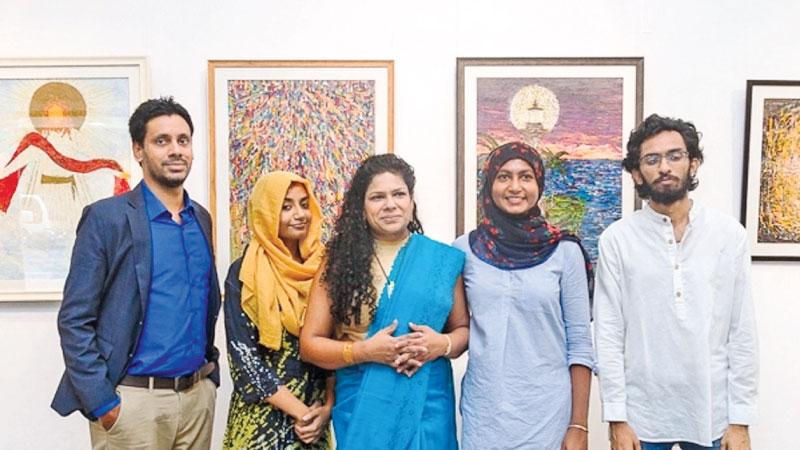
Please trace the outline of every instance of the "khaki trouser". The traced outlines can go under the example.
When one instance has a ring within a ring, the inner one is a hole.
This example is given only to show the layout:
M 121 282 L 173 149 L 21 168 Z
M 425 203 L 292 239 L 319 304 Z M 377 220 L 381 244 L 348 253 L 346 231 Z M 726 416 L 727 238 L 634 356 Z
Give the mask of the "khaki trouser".
M 119 416 L 110 430 L 105 431 L 99 421 L 90 422 L 91 441 L 93 450 L 132 450 L 136 449 L 157 450 L 183 449 L 190 450 L 210 448 L 216 393 L 216 387 L 210 379 L 206 378 L 197 383 L 188 390 L 177 392 L 170 389 L 152 389 L 118 385 L 117 392 L 121 399 Z

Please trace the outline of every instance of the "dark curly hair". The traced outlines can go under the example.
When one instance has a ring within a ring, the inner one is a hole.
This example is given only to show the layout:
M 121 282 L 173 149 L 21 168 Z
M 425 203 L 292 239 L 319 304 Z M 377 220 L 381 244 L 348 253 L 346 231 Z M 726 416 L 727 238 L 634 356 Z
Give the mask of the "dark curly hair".
M 391 153 L 368 157 L 356 171 L 349 188 L 345 194 L 340 213 L 335 224 L 333 236 L 327 245 L 327 260 L 323 279 L 327 285 L 328 293 L 332 301 L 331 313 L 336 323 L 343 324 L 353 323 L 360 324 L 360 312 L 363 305 L 368 305 L 370 320 L 375 316 L 377 294 L 372 283 L 371 263 L 374 252 L 374 238 L 365 217 L 364 207 L 366 191 L 375 176 L 388 172 L 402 177 L 412 198 L 416 181 L 413 168 L 402 159 Z M 417 217 L 416 203 L 414 203 L 412 219 L 408 226 L 409 232 L 423 234 L 423 228 Z
M 644 141 L 664 131 L 675 131 L 681 135 L 688 151 L 690 160 L 698 160 L 701 164 L 704 159 L 702 149 L 699 144 L 702 134 L 697 131 L 693 123 L 682 120 L 651 114 L 631 132 L 627 145 L 627 153 L 622 162 L 625 170 L 629 172 L 639 169 L 639 163 L 641 156 L 641 146 Z M 645 199 L 649 197 L 647 186 L 635 185 L 639 196 Z M 688 187 L 689 192 L 696 189 L 699 184 L 699 180 L 695 176 L 691 176 Z

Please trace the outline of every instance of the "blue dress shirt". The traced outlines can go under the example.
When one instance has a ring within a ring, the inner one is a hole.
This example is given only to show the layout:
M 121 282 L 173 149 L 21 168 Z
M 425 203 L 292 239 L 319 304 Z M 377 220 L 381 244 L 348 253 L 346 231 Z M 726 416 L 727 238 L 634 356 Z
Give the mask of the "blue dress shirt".
M 184 209 L 180 212 L 181 224 L 172 220 L 171 214 L 143 182 L 144 199 L 150 224 L 153 265 L 148 304 L 144 316 L 144 323 L 137 347 L 128 369 L 129 375 L 173 377 L 189 374 L 200 368 L 205 361 L 207 304 L 211 266 L 209 246 L 195 217 L 194 206 L 188 195 L 184 193 Z
M 152 269 L 150 290 L 142 331 L 127 373 L 136 376 L 176 377 L 191 373 L 199 369 L 205 362 L 207 303 L 210 286 L 211 266 L 212 262 L 208 243 L 195 216 L 194 205 L 188 195 L 184 193 L 184 207 L 180 213 L 181 223 L 173 221 L 170 213 L 143 182 L 142 189 L 150 226 L 151 238 Z M 97 419 L 121 403 L 119 397 L 91 412 Z

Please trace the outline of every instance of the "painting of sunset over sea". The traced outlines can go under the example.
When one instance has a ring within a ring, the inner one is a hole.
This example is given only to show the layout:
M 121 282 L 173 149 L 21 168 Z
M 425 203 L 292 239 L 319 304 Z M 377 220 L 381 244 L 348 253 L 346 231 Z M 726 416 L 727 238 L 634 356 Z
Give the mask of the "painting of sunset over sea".
M 608 73 L 583 73 L 579 70 L 566 70 L 563 75 L 523 76 L 476 74 L 469 85 L 474 86 L 472 106 L 464 105 L 464 116 L 474 114 L 469 127 L 464 126 L 465 144 L 474 161 L 474 175 L 467 190 L 474 193 L 474 214 L 464 217 L 466 232 L 474 227 L 481 214 L 477 197 L 483 181 L 482 169 L 488 154 L 500 145 L 517 140 L 537 148 L 545 165 L 545 190 L 539 205 L 549 222 L 580 237 L 594 263 L 597 259 L 597 240 L 604 229 L 623 216 L 626 191 L 621 161 L 624 154 L 624 141 L 636 122 L 636 96 L 629 97 L 627 83 L 633 83 L 629 75 Z
M 600 234 L 608 225 L 622 217 L 621 193 L 622 165 L 622 78 L 596 79 L 577 78 L 533 79 L 481 78 L 477 80 L 478 104 L 477 114 L 478 124 L 478 193 L 483 178 L 481 172 L 484 159 L 496 145 L 514 141 L 528 142 L 523 132 L 515 127 L 509 116 L 510 103 L 516 93 L 527 86 L 540 86 L 553 92 L 558 101 L 560 112 L 552 130 L 544 134 L 536 147 L 545 162 L 546 172 L 545 190 L 542 206 L 549 221 L 558 227 L 580 235 L 594 261 L 596 258 L 596 241 Z

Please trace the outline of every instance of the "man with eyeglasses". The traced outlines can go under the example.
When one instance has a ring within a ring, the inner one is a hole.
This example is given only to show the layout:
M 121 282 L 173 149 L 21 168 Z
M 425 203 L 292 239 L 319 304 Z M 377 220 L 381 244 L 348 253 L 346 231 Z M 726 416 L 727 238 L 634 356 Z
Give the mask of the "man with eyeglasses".
M 751 450 L 748 427 L 755 419 L 758 371 L 757 340 L 750 284 L 750 260 L 744 228 L 733 218 L 693 202 L 687 193 L 698 186 L 697 171 L 704 159 L 695 125 L 679 119 L 666 118 L 653 114 L 631 132 L 623 165 L 632 176 L 639 196 L 647 201 L 640 210 L 610 226 L 600 237 L 594 310 L 597 363 L 604 420 L 610 423 L 609 434 L 612 450 L 670 450 L 676 443 L 684 450 L 706 449 Z

